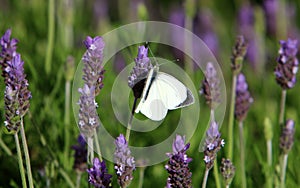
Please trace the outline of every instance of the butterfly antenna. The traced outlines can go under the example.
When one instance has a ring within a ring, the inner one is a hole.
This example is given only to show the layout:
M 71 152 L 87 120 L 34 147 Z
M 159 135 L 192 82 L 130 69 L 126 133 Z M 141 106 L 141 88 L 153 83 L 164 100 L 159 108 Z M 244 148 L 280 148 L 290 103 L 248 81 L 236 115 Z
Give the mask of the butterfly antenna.
M 148 48 L 151 55 L 155 62 L 157 66 L 159 65 L 157 60 L 152 51 L 150 47 L 149 42 L 146 42 L 145 48 L 146 47 Z M 147 45 L 148 46 L 146 46 L 146 45 Z

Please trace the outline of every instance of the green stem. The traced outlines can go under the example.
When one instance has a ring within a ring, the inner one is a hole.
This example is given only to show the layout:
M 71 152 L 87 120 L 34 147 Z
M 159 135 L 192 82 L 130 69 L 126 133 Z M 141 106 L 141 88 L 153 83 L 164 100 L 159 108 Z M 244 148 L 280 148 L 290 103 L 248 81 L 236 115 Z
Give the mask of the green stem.
M 12 153 L 8 146 L 6 145 L 2 139 L 2 135 L 0 135 L 0 145 L 2 149 L 6 152 L 8 156 L 12 156 Z
M 91 165 L 93 164 L 94 154 L 93 139 L 90 137 L 88 137 L 87 139 L 88 147 L 88 151 L 87 153 L 88 157 L 87 155 L 88 164 L 92 164 Z
M 95 140 L 96 150 L 99 156 L 100 161 L 102 162 L 103 159 L 102 158 L 101 150 L 100 149 L 99 141 L 96 130 L 95 128 L 94 132 L 94 136 Z
M 51 70 L 52 55 L 54 44 L 54 40 L 55 24 L 55 1 L 53 0 L 49 0 L 48 7 L 48 37 L 46 59 L 45 66 L 45 70 L 47 74 L 49 74 Z
M 128 122 L 126 133 L 126 136 L 125 137 L 128 143 L 129 143 L 130 134 L 132 125 L 132 121 L 133 119 L 134 113 L 136 106 L 138 98 L 135 98 L 134 101 L 131 113 L 130 118 Z
M 193 63 L 189 56 L 185 54 L 184 59 L 184 65 L 185 70 L 189 76 L 193 75 Z M 185 32 L 184 39 L 184 44 L 185 52 L 192 52 L 192 40 L 190 36 Z M 189 15 L 185 15 L 185 29 L 192 31 L 193 23 L 192 19 Z
M 143 186 L 144 177 L 145 167 L 141 167 L 139 173 L 139 179 L 138 188 L 142 188 Z
M 280 109 L 279 120 L 279 124 L 280 126 L 283 125 L 284 121 L 285 105 L 286 97 L 286 91 L 284 88 L 282 91 L 281 98 Z
M 215 160 L 214 163 L 214 168 L 213 166 L 214 170 L 214 174 L 216 186 L 217 188 L 221 188 L 221 185 L 219 177 L 218 167 L 217 160 Z M 211 109 L 211 114 L 210 121 L 213 122 L 215 121 L 214 109 Z
M 207 181 L 209 172 L 209 169 L 206 168 L 205 173 L 203 179 L 202 188 L 206 188 Z
M 234 116 L 235 101 L 236 93 L 236 83 L 237 75 L 233 74 L 232 85 L 231 95 L 230 108 L 229 120 L 228 127 L 229 125 L 228 132 L 228 158 L 232 159 L 233 151 L 233 134 Z
M 75 187 L 72 181 L 66 172 L 61 168 L 59 168 L 59 172 L 63 177 L 66 181 L 68 185 L 72 188 L 76 188 Z
M 219 177 L 219 170 L 217 162 L 217 160 L 215 160 L 214 163 L 214 168 L 213 166 L 214 170 L 214 175 L 216 186 L 216 188 L 221 188 L 221 185 Z
M 27 188 L 27 186 L 25 174 L 23 163 L 22 155 L 20 147 L 20 145 L 17 131 L 14 135 L 15 139 L 17 152 L 19 165 L 19 168 L 21 176 L 23 188 Z
M 81 172 L 77 172 L 76 184 L 76 188 L 80 188 L 80 185 L 82 173 Z
M 33 185 L 33 181 L 31 169 L 30 158 L 28 148 L 25 132 L 24 128 L 23 119 L 22 117 L 21 119 L 21 123 L 20 130 L 22 142 L 25 158 L 27 173 L 29 185 L 30 188 L 31 188 L 35 187 Z
M 239 121 L 239 133 L 240 137 L 239 135 L 240 145 L 240 152 L 241 168 L 242 184 L 242 188 L 246 188 L 247 186 L 246 180 L 245 167 L 245 148 L 243 132 L 244 132 L 243 129 L 243 122 L 241 121 Z
M 281 158 L 282 158 L 281 165 L 281 172 L 280 170 L 281 174 L 280 179 L 281 183 L 280 184 L 280 188 L 285 188 L 285 180 L 286 170 L 288 158 L 288 154 L 284 154 Z
M 273 177 L 268 174 L 272 174 L 272 142 L 273 141 L 269 140 L 267 142 L 267 154 L 268 170 L 266 175 L 267 179 L 267 187 L 272 188 L 273 186 Z
M 269 167 L 273 166 L 272 165 L 272 142 L 273 141 L 269 140 L 267 142 L 267 159 Z
M 71 161 L 67 159 L 69 159 L 70 141 L 70 90 L 71 86 L 70 81 L 66 81 L 65 86 L 65 108 L 64 125 L 64 138 L 65 142 L 64 155 L 64 166 L 67 167 L 69 166 L 69 161 Z

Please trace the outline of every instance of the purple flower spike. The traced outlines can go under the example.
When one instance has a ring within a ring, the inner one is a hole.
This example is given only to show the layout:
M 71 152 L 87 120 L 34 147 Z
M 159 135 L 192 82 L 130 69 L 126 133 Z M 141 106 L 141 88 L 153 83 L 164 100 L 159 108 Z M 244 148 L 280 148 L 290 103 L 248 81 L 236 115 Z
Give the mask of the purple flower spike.
M 282 133 L 280 137 L 280 147 L 284 154 L 288 154 L 288 153 L 291 149 L 293 145 L 294 141 L 295 127 L 295 122 L 293 120 L 289 119 L 288 121 L 287 119 L 285 126 L 282 131 Z
M 235 174 L 235 168 L 231 161 L 228 159 L 222 158 L 221 166 L 220 167 L 221 173 L 225 181 L 226 185 L 230 185 Z
M 138 50 L 138 54 L 134 61 L 135 61 L 135 65 L 128 78 L 128 84 L 130 88 L 132 88 L 135 98 L 140 98 L 142 94 L 142 92 L 145 82 L 147 75 L 150 69 L 153 67 L 148 56 L 148 48 L 147 48 L 144 46 L 139 46 Z
M 168 164 L 165 165 L 165 169 L 168 171 L 169 175 L 167 181 L 167 187 L 192 187 L 192 178 L 191 180 L 192 174 L 188 166 L 188 164 L 193 160 L 187 156 L 186 152 L 189 148 L 190 144 L 184 144 L 185 142 L 185 138 L 184 136 L 176 135 L 176 137 L 173 143 L 173 153 L 167 153 L 167 156 L 170 158 Z
M 28 82 L 25 75 L 23 67 L 24 63 L 21 58 L 20 54 L 16 52 L 17 44 L 17 39 L 10 39 L 11 34 L 11 30 L 7 30 L 5 34 L 1 37 L 0 42 L 2 48 L 0 56 L 0 64 L 2 68 L 2 76 L 4 77 L 4 81 L 6 86 L 4 95 L 5 99 L 5 120 L 4 124 L 9 132 L 15 132 L 19 130 L 21 119 L 27 112 L 30 105 L 28 100 L 32 98 L 31 93 L 28 89 Z
M 72 149 L 76 151 L 75 152 L 74 156 L 75 160 L 74 162 L 73 169 L 74 169 L 78 172 L 85 172 L 87 169 L 87 150 L 86 143 L 84 139 L 83 135 L 80 134 L 78 137 L 78 145 L 74 145 L 73 144 Z
M 279 0 L 264 0 L 264 7 L 266 22 L 266 26 L 267 32 L 269 35 L 274 36 L 276 35 L 277 25 L 277 18 L 276 20 L 279 10 Z
M 118 177 L 118 184 L 122 187 L 127 187 L 131 182 L 133 178 L 133 176 L 132 174 L 135 169 L 135 163 L 134 159 L 131 155 L 131 151 L 129 149 L 128 144 L 124 136 L 125 135 L 120 134 L 120 135 L 115 141 L 116 149 L 114 155 L 114 160 L 115 164 L 114 166 L 116 173 Z
M 94 131 L 100 124 L 96 108 L 97 108 L 97 104 L 95 101 L 95 91 L 94 87 L 89 88 L 89 86 L 85 84 L 83 88 L 79 88 L 79 92 L 81 95 L 78 103 L 80 107 L 79 112 L 79 127 L 86 137 L 92 137 Z
M 247 84 L 245 76 L 241 73 L 237 76 L 236 92 L 235 111 L 235 117 L 238 121 L 242 121 L 246 118 L 248 111 L 250 107 L 253 102 L 253 98 L 251 96 L 249 91 L 248 90 L 248 84 Z
M 235 46 L 233 47 L 231 61 L 231 68 L 234 74 L 236 75 L 241 71 L 242 67 L 243 60 L 247 51 L 248 45 L 244 38 L 244 36 L 238 36 L 236 40 Z
M 102 38 L 98 36 L 94 38 L 92 38 L 88 36 L 84 42 L 85 45 L 87 49 L 86 53 L 83 56 L 82 60 L 84 64 L 83 73 L 84 71 L 83 79 L 88 86 L 90 87 L 94 86 L 95 88 L 95 96 L 97 96 L 100 92 L 103 86 L 103 81 L 104 75 L 103 77 L 104 72 L 103 65 L 103 53 L 105 44 Z
M 274 74 L 275 74 L 277 83 L 283 88 L 281 89 L 290 89 L 294 87 L 296 83 L 296 74 L 298 71 L 298 64 L 299 64 L 298 60 L 296 56 L 298 49 L 297 50 L 298 41 L 289 39 L 286 41 L 280 41 L 281 46 L 279 50 L 279 56 L 277 59 L 277 66 L 276 66 Z
M 97 158 L 94 158 L 93 163 L 93 167 L 87 170 L 87 171 L 89 175 L 89 180 L 88 178 L 89 183 L 93 185 L 97 188 L 111 188 L 111 181 L 112 175 L 111 175 L 107 173 L 107 169 L 104 161 L 100 162 L 101 161 Z
M 18 40 L 14 38 L 12 39 L 10 39 L 11 35 L 11 29 L 8 29 L 5 33 L 0 40 L 0 44 L 2 49 L 0 56 L 1 57 L 3 58 L 8 57 L 12 57 L 16 55 L 16 52 Z
M 211 62 L 208 62 L 206 66 L 205 74 L 205 78 L 202 83 L 202 86 L 200 90 L 200 94 L 203 94 L 206 100 L 206 102 L 210 107 L 210 108 L 214 109 L 218 106 L 217 105 L 221 103 L 220 96 L 220 81 L 217 75 L 217 72 L 215 68 Z
M 219 129 L 218 124 L 215 122 L 211 122 L 210 126 L 206 133 L 205 145 L 204 148 L 204 160 L 207 169 L 211 169 L 213 166 L 214 160 L 216 159 L 218 151 L 222 148 L 220 147 L 224 147 L 225 143 L 223 139 L 221 139 L 221 135 L 218 129 Z

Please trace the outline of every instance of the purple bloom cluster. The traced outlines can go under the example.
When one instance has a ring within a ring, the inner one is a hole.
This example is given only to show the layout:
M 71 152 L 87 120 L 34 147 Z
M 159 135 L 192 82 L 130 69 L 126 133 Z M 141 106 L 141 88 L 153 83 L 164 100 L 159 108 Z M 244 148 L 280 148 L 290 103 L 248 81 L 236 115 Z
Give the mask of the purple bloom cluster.
M 253 98 L 251 96 L 249 91 L 248 90 L 248 85 L 245 78 L 244 74 L 240 73 L 237 77 L 236 87 L 236 91 L 235 110 L 235 117 L 238 121 L 242 121 L 246 118 L 248 111 L 250 107 L 253 102 Z
M 87 50 L 83 56 L 82 60 L 84 64 L 83 73 L 84 71 L 83 79 L 90 89 L 91 87 L 95 87 L 95 96 L 97 96 L 102 88 L 103 86 L 103 76 L 104 72 L 103 65 L 103 53 L 105 44 L 102 38 L 98 36 L 97 35 L 94 39 L 88 36 L 84 42 L 85 46 L 86 46 Z
M 220 81 L 217 75 L 217 72 L 215 68 L 211 62 L 208 62 L 206 66 L 205 74 L 205 78 L 202 83 L 202 86 L 200 90 L 200 94 L 203 94 L 206 100 L 206 103 L 213 109 L 221 102 L 220 99 Z
M 213 13 L 208 9 L 201 9 L 196 15 L 193 22 L 193 32 L 203 40 L 208 47 L 213 53 L 213 54 L 217 56 L 218 54 L 219 48 L 218 50 L 219 44 L 219 43 L 217 35 L 216 35 L 213 23 L 214 23 Z M 193 45 L 197 45 L 199 44 L 195 44 Z
M 130 88 L 132 88 L 135 98 L 140 98 L 142 94 L 142 89 L 144 86 L 147 75 L 150 69 L 153 68 L 153 67 L 148 56 L 148 48 L 147 48 L 144 46 L 139 46 L 138 50 L 138 54 L 134 61 L 135 61 L 135 65 L 128 78 L 128 84 Z
M 2 68 L 2 76 L 4 77 L 5 85 L 6 85 L 5 92 L 5 125 L 8 131 L 12 131 L 14 132 L 19 130 L 20 124 L 21 119 L 27 112 L 30 106 L 29 99 L 31 99 L 31 93 L 28 89 L 28 82 L 25 75 L 23 66 L 24 64 L 19 53 L 16 52 L 18 40 L 16 39 L 10 39 L 11 35 L 11 31 L 9 28 L 5 33 L 0 40 L 0 44 L 2 49 L 0 55 L 1 59 L 0 60 L 0 64 Z
M 167 188 L 176 187 L 192 187 L 192 178 L 191 180 L 192 174 L 188 166 L 188 164 L 193 160 L 187 156 L 186 152 L 189 148 L 191 144 L 185 144 L 185 138 L 184 136 L 176 135 L 176 137 L 173 143 L 173 153 L 167 153 L 168 157 L 170 158 L 167 165 L 165 165 L 165 169 L 167 170 L 169 174 L 167 182 Z
M 246 55 L 246 57 L 254 68 L 258 68 L 259 59 L 260 49 L 258 45 L 258 39 L 255 32 L 254 23 L 255 22 L 254 11 L 253 7 L 249 4 L 244 4 L 239 11 L 239 17 L 238 21 L 239 31 L 244 37 L 245 35 L 246 40 L 249 41 L 248 48 Z
M 88 174 L 89 174 L 89 178 L 88 180 L 90 184 L 94 185 L 94 187 L 99 188 L 111 188 L 111 181 L 112 175 L 108 174 L 107 171 L 106 165 L 104 161 L 100 162 L 101 161 L 97 158 L 94 158 L 93 163 L 93 167 L 87 170 Z
M 126 187 L 130 184 L 132 179 L 133 179 L 133 175 L 132 174 L 135 169 L 135 163 L 134 159 L 131 155 L 131 152 L 128 146 L 128 144 L 123 134 L 119 134 L 121 135 L 115 140 L 116 149 L 114 154 L 114 158 L 115 166 L 114 166 L 116 173 L 118 177 L 118 184 L 122 187 Z
M 246 54 L 248 45 L 245 40 L 243 36 L 238 36 L 235 43 L 235 46 L 233 47 L 231 61 L 232 62 L 231 65 L 232 70 L 236 75 L 240 72 L 242 68 L 242 64 L 245 54 Z
M 266 25 L 267 33 L 270 35 L 274 36 L 276 35 L 277 25 L 277 19 L 276 19 L 278 15 L 279 5 L 279 1 L 277 0 L 264 0 L 264 8 L 266 21 Z
M 74 169 L 79 172 L 85 172 L 87 168 L 87 148 L 85 140 L 83 136 L 83 135 L 80 134 L 78 137 L 78 145 L 74 145 L 73 144 L 72 149 L 75 150 L 74 159 L 75 159 L 74 163 L 73 168 Z
M 225 143 L 223 139 L 221 139 L 221 135 L 218 129 L 219 129 L 218 124 L 215 122 L 211 122 L 210 126 L 206 133 L 205 145 L 204 146 L 204 160 L 207 169 L 211 169 L 213 166 L 214 161 L 216 158 L 218 152 L 222 146 L 223 148 Z
M 295 126 L 295 122 L 293 120 L 289 119 L 288 121 L 287 119 L 285 126 L 282 131 L 282 133 L 280 139 L 280 147 L 282 150 L 284 154 L 286 154 L 290 151 L 292 147 L 294 142 Z
M 230 185 L 235 174 L 235 168 L 231 161 L 228 159 L 222 158 L 221 166 L 220 167 L 221 173 L 225 181 L 226 185 Z
M 299 64 L 298 60 L 296 56 L 298 50 L 297 47 L 298 41 L 289 39 L 286 41 L 280 41 L 281 46 L 279 50 L 279 56 L 277 59 L 277 65 L 275 69 L 275 74 L 277 83 L 284 89 L 290 89 L 294 87 L 296 83 L 296 74 L 298 71 L 298 64 Z
M 98 105 L 95 101 L 95 91 L 94 86 L 90 87 L 86 84 L 85 84 L 83 88 L 79 88 L 79 90 L 78 90 L 81 95 L 78 103 L 80 107 L 79 112 L 79 127 L 84 134 L 84 135 L 88 137 L 92 137 L 94 130 L 100 125 L 98 115 L 96 109 Z
M 84 86 L 78 90 L 81 95 L 78 103 L 80 107 L 79 112 L 79 126 L 82 132 L 88 137 L 92 137 L 95 128 L 99 126 L 99 122 L 98 115 L 96 109 L 98 106 L 95 101 L 95 97 L 99 94 L 103 86 L 103 76 L 104 72 L 103 67 L 103 52 L 105 44 L 102 38 L 98 36 L 94 38 L 88 36 L 84 42 L 85 46 L 86 46 L 87 50 L 83 56 L 82 60 L 84 64 L 83 73 Z

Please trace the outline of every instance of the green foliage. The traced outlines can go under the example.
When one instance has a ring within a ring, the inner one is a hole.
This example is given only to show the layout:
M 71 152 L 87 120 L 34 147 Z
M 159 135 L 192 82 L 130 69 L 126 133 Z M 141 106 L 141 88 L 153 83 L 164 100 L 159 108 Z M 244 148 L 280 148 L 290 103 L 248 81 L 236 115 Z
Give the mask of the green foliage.
M 25 70 L 29 84 L 29 88 L 32 93 L 32 98 L 30 102 L 30 112 L 25 117 L 25 127 L 30 153 L 33 174 L 36 187 L 66 187 L 70 186 L 64 175 L 64 171 L 72 182 L 76 184 L 76 172 L 72 169 L 74 151 L 70 150 L 65 155 L 65 131 L 69 131 L 71 145 L 76 144 L 79 131 L 75 121 L 76 114 L 71 113 L 70 126 L 65 130 L 64 118 L 65 86 L 64 68 L 68 56 L 73 56 L 75 60 L 75 67 L 79 63 L 86 47 L 81 43 L 87 35 L 93 36 L 100 35 L 123 24 L 140 19 L 168 20 L 168 15 L 164 10 L 170 11 L 173 1 L 149 1 L 144 5 L 139 5 L 136 15 L 131 18 L 122 17 L 118 10 L 121 6 L 115 6 L 122 1 L 109 1 L 108 14 L 100 18 L 95 12 L 94 1 L 73 1 L 73 9 L 66 13 L 66 8 L 58 7 L 55 11 L 55 23 L 54 40 L 51 67 L 51 71 L 47 74 L 45 67 L 47 49 L 48 25 L 48 2 L 39 0 L 19 1 L 0 0 L 0 35 L 4 34 L 6 28 L 11 28 L 13 37 L 19 39 L 18 50 L 25 63 Z M 264 187 L 269 172 L 275 172 L 275 166 L 278 162 L 279 150 L 279 140 L 281 129 L 278 124 L 278 118 L 281 88 L 276 84 L 273 72 L 276 62 L 279 38 L 267 35 L 263 20 L 255 25 L 261 46 L 260 56 L 265 58 L 260 61 L 259 70 L 254 69 L 247 58 L 243 66 L 243 71 L 246 75 L 250 91 L 254 98 L 254 102 L 244 123 L 246 167 L 247 183 L 249 187 Z M 227 96 L 229 96 L 231 79 L 230 63 L 231 51 L 235 38 L 238 33 L 236 19 L 239 6 L 231 1 L 212 1 L 208 3 L 199 3 L 193 7 L 186 7 L 194 14 L 194 8 L 211 10 L 215 20 L 213 27 L 219 39 L 219 53 L 217 58 L 223 73 L 227 88 Z M 111 88 L 118 73 L 117 64 L 112 58 L 105 66 L 104 87 L 97 99 L 99 105 L 98 113 L 103 124 L 110 134 L 115 137 L 121 133 L 125 134 L 126 129 L 118 121 L 114 115 L 111 103 Z M 210 111 L 205 103 L 204 98 L 200 96 L 200 105 L 201 111 L 199 124 L 195 133 L 190 141 L 191 146 L 187 153 L 193 160 L 190 166 L 193 176 L 193 185 L 198 188 L 202 183 L 205 166 L 203 160 L 203 153 L 199 153 L 198 149 L 206 128 Z M 0 143 L 0 187 L 21 187 L 21 181 L 18 168 L 16 155 L 11 156 L 4 146 Z M 132 133 L 131 141 L 136 146 L 145 146 L 158 143 L 166 138 L 176 129 L 167 124 L 149 133 Z M 298 144 L 300 138 L 296 136 L 294 145 L 289 155 L 289 160 L 287 170 L 286 187 L 296 187 L 300 184 L 299 159 L 300 146 Z M 300 103 L 299 96 L 300 86 L 299 81 L 294 88 L 287 92 L 286 111 L 286 118 L 293 118 L 296 123 L 296 135 L 300 135 L 299 123 Z M 164 166 L 166 162 L 145 168 L 144 187 L 165 187 L 167 175 Z M 4 107 L 3 92 L 5 87 L 1 77 L 0 92 L 0 114 L 1 130 L 0 139 L 12 153 L 16 153 L 13 136 L 5 134 L 2 130 L 4 119 Z M 272 167 L 268 168 L 264 122 L 268 116 L 268 130 L 272 125 L 273 157 Z M 130 64 L 136 56 L 137 46 L 132 46 L 122 51 L 125 66 Z M 171 59 L 175 59 L 168 48 L 153 44 L 152 53 Z M 235 152 L 232 160 L 237 169 L 236 176 L 233 180 L 232 187 L 239 187 L 241 183 L 239 172 L 239 153 Z M 199 89 L 203 76 L 202 70 L 196 70 L 192 76 L 195 87 Z M 261 1 L 252 1 L 256 8 L 255 17 L 263 19 Z M 300 10 L 298 1 L 294 0 L 296 22 L 299 30 Z M 220 131 L 226 143 L 227 135 L 227 114 Z M 138 183 L 139 169 L 137 169 L 130 187 L 137 187 Z M 81 187 L 88 187 L 87 178 L 87 173 L 82 173 Z M 215 183 L 212 172 L 209 177 L 207 187 L 214 187 Z M 115 174 L 112 162 L 106 162 L 110 174 Z M 219 165 L 222 157 L 227 157 L 223 149 L 218 156 Z M 179 119 L 167 117 L 166 121 L 171 122 L 170 125 Z M 234 149 L 238 151 L 238 139 L 234 141 Z M 234 128 L 234 136 L 238 137 L 237 123 Z M 56 6 L 66 6 L 55 0 Z M 174 117 L 178 116 L 180 112 L 171 112 Z M 113 184 L 117 185 L 116 176 L 113 176 Z M 131 106 L 133 99 L 132 94 L 129 100 Z M 105 21 L 104 28 L 98 26 Z M 66 32 L 70 28 L 72 34 Z

